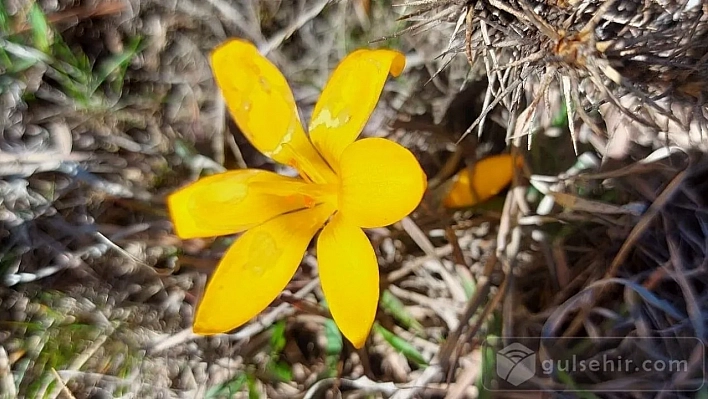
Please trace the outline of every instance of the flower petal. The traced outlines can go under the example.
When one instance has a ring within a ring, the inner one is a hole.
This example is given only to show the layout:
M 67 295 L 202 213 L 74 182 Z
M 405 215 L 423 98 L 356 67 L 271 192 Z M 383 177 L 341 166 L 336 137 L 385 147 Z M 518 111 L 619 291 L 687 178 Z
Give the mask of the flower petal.
M 283 164 L 295 167 L 310 179 L 319 183 L 335 181 L 334 174 L 312 145 L 303 130 L 292 93 L 285 79 L 276 66 L 260 54 L 254 45 L 245 41 L 233 39 L 217 47 L 211 55 L 212 67 L 216 81 L 222 92 L 230 112 L 239 128 L 254 146 L 265 155 Z
M 340 168 L 341 181 L 339 210 L 346 218 L 360 227 L 371 228 L 389 225 L 403 218 L 415 209 L 420 202 L 427 185 L 426 177 L 414 155 L 399 144 L 382 138 L 366 138 L 355 142 L 346 148 L 341 157 Z
M 366 50 L 362 49 L 353 52 L 343 59 L 333 73 L 325 87 L 315 107 L 309 127 L 310 138 L 315 146 L 331 166 L 336 170 L 340 156 L 346 147 L 354 141 L 363 129 L 377 103 L 388 75 L 399 76 L 405 65 L 405 56 L 399 52 L 390 50 Z
M 299 179 L 290 178 L 261 170 L 245 169 L 236 170 L 205 177 L 171 194 L 167 200 L 168 208 L 178 236 L 184 239 L 216 236 L 237 233 L 262 223 L 284 213 L 314 205 L 318 202 L 314 190 L 317 186 L 305 182 Z M 313 188 L 313 196 L 308 196 L 306 191 Z
M 503 154 L 487 157 L 475 163 L 472 173 L 470 173 L 470 168 L 463 169 L 455 175 L 452 186 L 443 200 L 443 205 L 448 208 L 470 207 L 487 200 L 496 195 L 511 182 L 514 170 L 514 162 L 512 156 L 508 154 Z
M 367 237 L 359 227 L 348 222 L 337 213 L 319 235 L 317 246 L 317 251 L 319 266 L 319 274 L 323 291 L 335 322 L 346 338 L 357 348 L 361 348 L 364 344 L 375 318 L 379 294 L 379 274 L 377 258 Z
M 224 256 L 207 286 L 205 294 L 197 310 L 193 328 L 195 333 L 208 335 L 226 332 L 242 325 L 247 322 L 268 306 L 284 288 L 295 272 L 313 236 L 331 214 L 333 210 L 329 205 L 316 207 L 280 216 L 250 230 L 243 234 L 232 246 Z

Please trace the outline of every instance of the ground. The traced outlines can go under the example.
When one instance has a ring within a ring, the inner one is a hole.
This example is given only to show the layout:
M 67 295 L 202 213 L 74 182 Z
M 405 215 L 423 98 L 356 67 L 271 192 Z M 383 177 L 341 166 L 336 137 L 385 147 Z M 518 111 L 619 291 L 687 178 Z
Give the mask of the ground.
M 606 10 L 597 2 L 535 2 L 533 14 L 525 2 L 409 1 L 407 6 L 385 1 L 155 1 L 151 0 L 55 1 L 0 0 L 0 397 L 178 397 L 432 397 L 465 398 L 496 396 L 490 376 L 499 364 L 494 351 L 515 337 L 534 337 L 569 354 L 574 344 L 603 341 L 605 349 L 583 347 L 586 357 L 628 345 L 601 337 L 650 336 L 660 341 L 636 340 L 639 348 L 651 343 L 650 359 L 686 359 L 689 369 L 670 374 L 652 369 L 641 378 L 617 372 L 589 382 L 574 374 L 534 382 L 534 390 L 580 387 L 586 392 L 649 389 L 693 397 L 704 370 L 706 251 L 708 241 L 706 124 L 708 10 L 685 2 L 632 2 Z M 292 87 L 303 121 L 307 119 L 333 67 L 351 50 L 362 47 L 389 47 L 405 52 L 408 65 L 400 77 L 389 81 L 363 135 L 389 137 L 414 151 L 429 178 L 429 189 L 417 211 L 390 227 L 366 231 L 379 256 L 382 295 L 375 326 L 364 349 L 357 350 L 341 337 L 323 303 L 312 249 L 286 291 L 254 321 L 232 333 L 209 337 L 192 334 L 194 310 L 221 255 L 235 237 L 181 241 L 175 234 L 165 206 L 165 196 L 203 174 L 244 167 L 284 170 L 252 147 L 230 118 L 212 76 L 207 54 L 230 36 L 249 39 L 280 68 Z M 499 152 L 520 157 L 511 187 L 485 203 L 462 209 L 447 209 L 440 204 L 456 171 Z M 568 32 L 582 32 L 588 22 L 598 23 L 593 41 L 553 29 L 562 22 Z M 637 39 L 613 45 L 610 35 Z M 562 336 L 578 339 L 571 344 L 553 340 Z M 642 27 L 661 36 L 641 37 Z M 536 351 L 539 340 L 521 342 Z M 632 46 L 635 58 L 621 51 Z M 670 53 L 667 43 L 683 50 Z

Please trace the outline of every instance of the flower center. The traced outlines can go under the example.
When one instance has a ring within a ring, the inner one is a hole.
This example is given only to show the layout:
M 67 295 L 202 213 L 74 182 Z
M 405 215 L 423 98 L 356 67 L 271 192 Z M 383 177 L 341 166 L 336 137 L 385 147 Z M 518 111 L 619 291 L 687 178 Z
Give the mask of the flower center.
M 339 184 L 310 184 L 311 188 L 308 189 L 307 193 L 303 193 L 305 198 L 305 205 L 309 208 L 319 204 L 326 204 L 338 210 L 339 196 Z

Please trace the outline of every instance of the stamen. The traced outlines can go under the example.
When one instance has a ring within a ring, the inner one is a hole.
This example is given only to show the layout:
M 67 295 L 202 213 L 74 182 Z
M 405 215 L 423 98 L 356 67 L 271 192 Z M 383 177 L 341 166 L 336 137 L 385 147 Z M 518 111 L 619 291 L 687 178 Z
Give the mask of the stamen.
M 306 207 L 309 208 L 313 208 L 317 203 L 314 198 L 305 195 L 304 198 L 304 202 Z
M 292 181 L 283 181 L 276 184 L 269 182 L 254 182 L 249 184 L 249 188 L 267 194 L 291 198 L 302 202 L 306 207 L 311 208 L 315 204 L 325 202 L 332 204 L 336 206 L 338 199 L 338 184 L 324 184 L 310 183 L 294 180 Z
M 317 151 L 311 147 L 311 154 L 303 154 L 292 147 L 290 143 L 284 143 L 282 147 L 287 148 L 289 157 L 288 166 L 294 167 L 299 173 L 302 178 L 308 182 L 325 183 L 331 183 L 336 181 L 336 176 L 332 170 Z M 315 158 L 321 162 L 313 163 L 310 158 Z

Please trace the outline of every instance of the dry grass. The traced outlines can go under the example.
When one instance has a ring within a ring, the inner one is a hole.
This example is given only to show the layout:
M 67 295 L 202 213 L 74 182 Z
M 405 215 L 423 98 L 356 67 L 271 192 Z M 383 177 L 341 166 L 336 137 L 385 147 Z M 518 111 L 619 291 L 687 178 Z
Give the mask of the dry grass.
M 570 2 L 544 7 L 540 3 L 430 0 L 395 7 L 386 1 L 177 1 L 44 2 L 0 1 L 0 71 L 0 278 L 0 396 L 9 397 L 437 397 L 460 398 L 491 395 L 480 385 L 495 360 L 480 344 L 488 336 L 587 337 L 600 344 L 603 337 L 655 335 L 664 338 L 651 355 L 687 354 L 697 366 L 704 361 L 682 337 L 705 338 L 706 212 L 708 161 L 697 149 L 706 149 L 706 9 L 671 22 L 663 15 L 678 13 L 679 3 L 643 2 L 643 10 L 616 11 L 597 21 L 598 4 Z M 364 134 L 390 137 L 415 150 L 431 180 L 429 194 L 414 215 L 393 226 L 368 232 L 379 255 L 383 296 L 375 328 L 365 349 L 358 351 L 342 340 L 321 301 L 314 257 L 309 255 L 284 294 L 254 322 L 230 334 L 207 338 L 190 333 L 194 307 L 217 260 L 233 238 L 181 241 L 174 236 L 164 208 L 164 195 L 206 172 L 240 167 L 279 168 L 251 147 L 230 120 L 212 80 L 206 55 L 216 44 L 233 35 L 254 41 L 288 76 L 305 121 L 333 66 L 351 49 L 372 43 L 404 50 L 409 63 L 402 77 L 390 82 Z M 503 151 L 508 138 L 527 159 L 506 197 L 474 210 L 449 212 L 438 205 L 450 175 L 486 154 Z M 652 379 L 673 388 L 689 386 L 703 376 L 694 371 L 667 377 L 658 372 Z M 629 375 L 604 376 L 615 389 L 639 386 Z M 548 392 L 558 388 L 556 379 L 532 382 Z M 608 43 L 598 32 L 625 40 Z M 586 383 L 579 375 L 566 385 Z M 642 110 L 627 108 L 642 99 Z
M 498 288 L 504 288 L 502 336 L 525 337 L 524 344 L 542 349 L 541 354 L 555 360 L 576 352 L 578 343 L 583 357 L 620 354 L 631 360 L 686 358 L 689 369 L 675 374 L 655 370 L 640 376 L 618 372 L 593 376 L 555 372 L 549 379 L 532 379 L 532 387 L 543 390 L 575 389 L 616 391 L 669 390 L 674 395 L 693 396 L 696 392 L 676 393 L 680 389 L 698 389 L 703 380 L 705 334 L 703 324 L 706 301 L 700 293 L 706 280 L 705 259 L 705 146 L 708 127 L 705 84 L 707 19 L 704 5 L 689 2 L 493 1 L 444 1 L 407 2 L 416 6 L 409 19 L 424 21 L 413 30 L 425 33 L 436 20 L 457 21 L 462 27 L 451 47 L 482 67 L 489 83 L 483 110 L 465 132 L 484 132 L 485 119 L 501 110 L 512 114 L 505 125 L 507 138 L 524 152 L 527 167 L 518 174 L 502 213 L 496 252 L 504 278 Z M 457 350 L 479 332 L 472 327 L 469 335 L 460 334 Z M 638 337 L 635 341 L 617 340 L 612 337 Z

